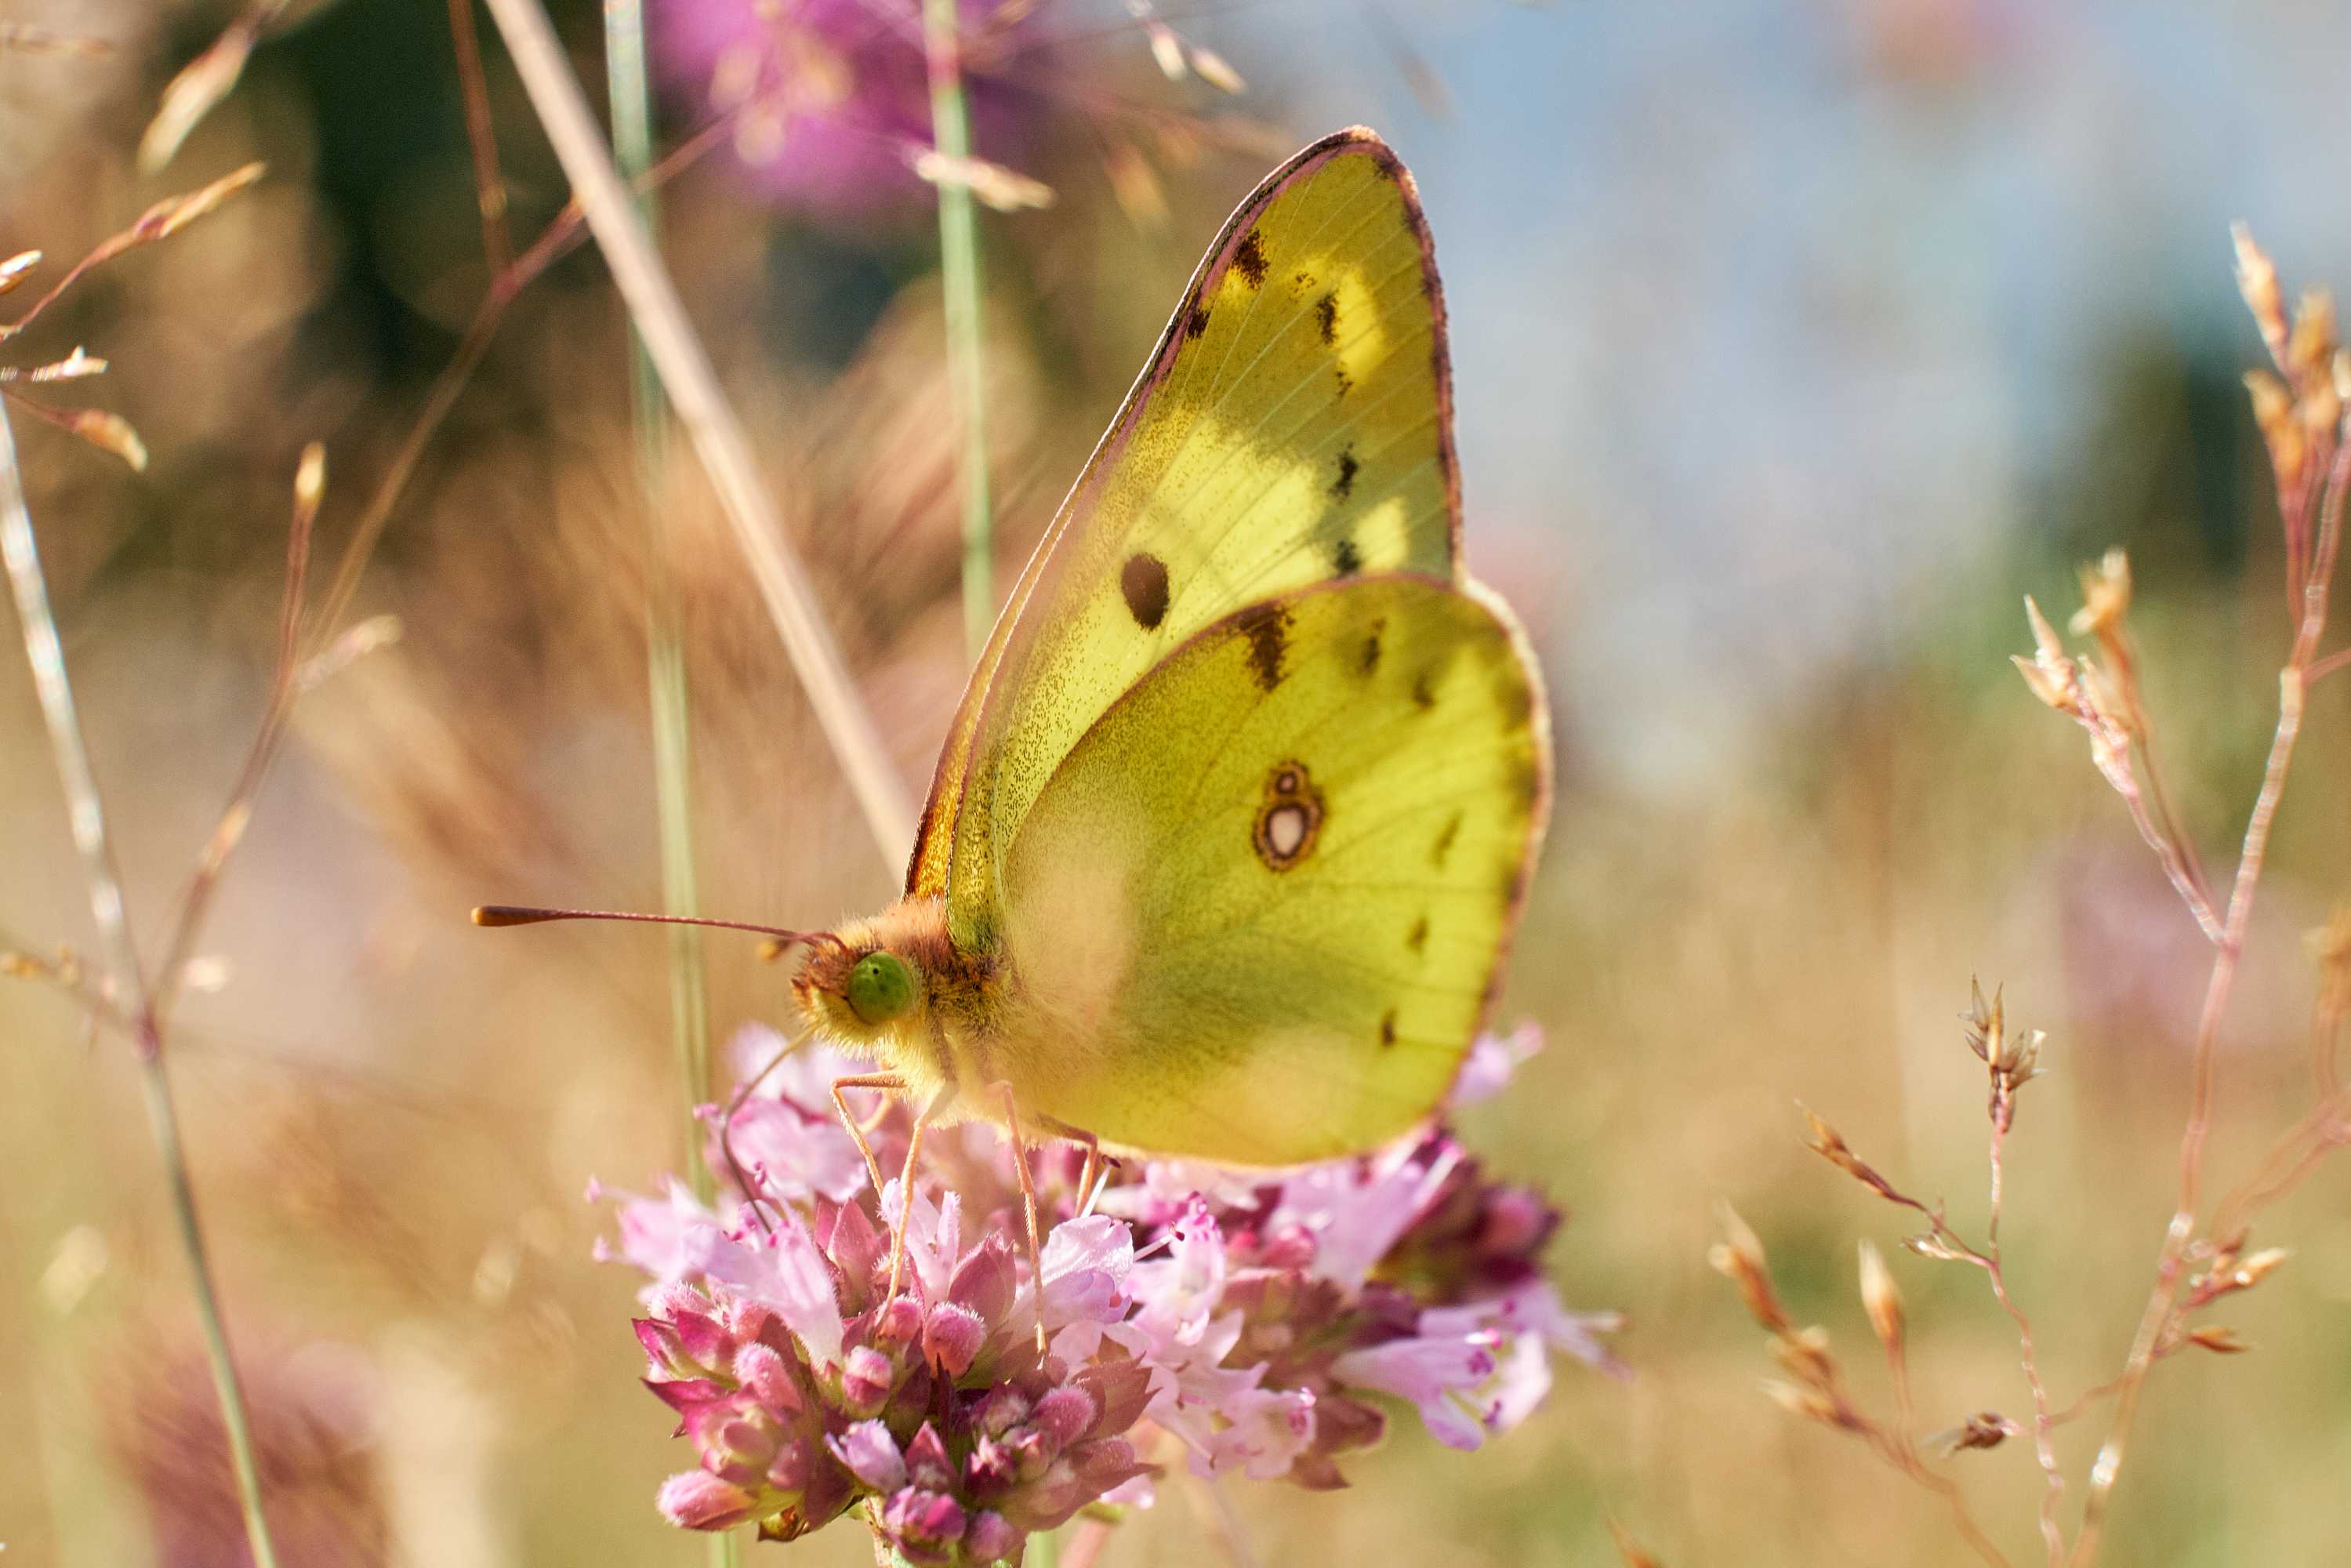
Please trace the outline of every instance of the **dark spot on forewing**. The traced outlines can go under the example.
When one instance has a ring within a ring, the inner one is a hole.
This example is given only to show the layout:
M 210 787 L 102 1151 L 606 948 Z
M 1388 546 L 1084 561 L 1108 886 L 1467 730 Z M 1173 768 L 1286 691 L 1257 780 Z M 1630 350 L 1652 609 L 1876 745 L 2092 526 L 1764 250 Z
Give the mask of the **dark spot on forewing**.
M 1432 666 L 1424 668 L 1416 674 L 1411 693 L 1412 698 L 1418 709 L 1425 712 L 1434 709 L 1437 702 L 1436 685 L 1437 670 Z
M 1350 394 L 1353 389 L 1353 382 L 1344 366 L 1334 362 L 1332 368 L 1336 384 L 1336 394 L 1339 399 L 1343 400 Z
M 1390 1009 L 1383 1017 L 1380 1022 L 1380 1040 L 1383 1049 L 1391 1048 L 1395 1044 L 1397 1037 L 1395 1009 Z
M 1337 307 L 1335 292 L 1326 292 L 1317 298 L 1314 307 L 1319 338 L 1325 346 L 1334 346 L 1336 341 Z
M 1186 324 L 1186 331 L 1189 338 L 1197 339 L 1204 335 L 1207 328 L 1209 317 L 1207 307 L 1203 303 L 1195 303 L 1190 311 Z
M 1333 497 L 1343 501 L 1351 496 L 1353 484 L 1361 469 L 1361 464 L 1353 452 L 1352 447 L 1343 448 L 1338 460 L 1336 476 L 1330 486 L 1330 493 Z
M 1337 575 L 1343 577 L 1352 575 L 1360 570 L 1362 563 L 1360 552 L 1352 538 L 1342 536 L 1336 542 L 1333 551 L 1333 561 Z
M 1268 265 L 1260 237 L 1257 230 L 1252 229 L 1244 239 L 1234 258 L 1233 267 L 1251 290 L 1261 287 L 1267 274 Z
M 1128 610 L 1138 625 L 1146 630 L 1156 629 L 1165 618 L 1169 603 L 1170 591 L 1167 568 L 1158 558 L 1147 552 L 1138 552 L 1128 558 L 1121 570 L 1120 586 Z
M 1429 925 L 1426 915 L 1418 917 L 1407 936 L 1405 942 L 1408 950 L 1416 955 L 1424 955 L 1429 931 Z
M 1313 288 L 1315 282 L 1312 274 L 1303 269 L 1294 274 L 1294 282 L 1302 290 Z
M 1237 628 L 1249 643 L 1249 662 L 1261 690 L 1270 693 L 1284 678 L 1290 614 L 1284 606 L 1273 601 L 1247 607 L 1234 617 Z
M 1434 867 L 1442 869 L 1463 825 L 1463 813 L 1458 810 L 1451 816 L 1435 841 L 1431 852 L 1431 862 Z

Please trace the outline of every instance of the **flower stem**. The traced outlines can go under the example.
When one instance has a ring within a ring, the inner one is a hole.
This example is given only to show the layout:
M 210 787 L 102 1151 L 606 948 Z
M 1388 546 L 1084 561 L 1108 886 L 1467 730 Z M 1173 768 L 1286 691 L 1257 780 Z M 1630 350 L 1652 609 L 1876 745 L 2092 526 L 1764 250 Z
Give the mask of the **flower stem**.
M 699 914 L 693 814 L 690 701 L 677 584 L 670 562 L 671 540 L 664 498 L 668 427 L 660 378 L 634 323 L 630 328 L 631 406 L 648 538 L 647 665 L 664 913 L 692 916 Z M 688 1177 L 694 1193 L 707 1205 L 716 1188 L 705 1156 L 698 1108 L 711 1098 L 709 1028 L 701 928 L 680 925 L 667 928 L 672 1030 L 684 1100 Z M 638 183 L 654 162 L 641 0 L 608 0 L 604 9 L 608 98 L 616 163 L 634 187 L 638 217 L 658 249 L 658 193 Z M 710 1568 L 733 1568 L 741 1562 L 740 1536 L 731 1530 L 713 1534 L 706 1544 Z
M 632 410 L 649 538 L 647 654 L 664 913 L 692 916 L 699 914 L 693 812 L 689 691 L 677 584 L 669 561 L 671 540 L 663 504 L 668 426 L 660 381 L 642 337 L 631 327 Z M 687 1166 L 693 1190 L 706 1204 L 716 1193 L 696 1108 L 712 1099 L 709 1023 L 700 929 L 687 925 L 668 927 L 672 1027 L 685 1101 Z M 623 175 L 635 184 L 653 162 L 641 0 L 608 0 L 605 10 L 608 91 L 616 160 Z M 658 236 L 658 194 L 641 186 L 635 200 L 647 233 Z
M 189 1267 L 202 1333 L 222 1416 L 246 1536 L 257 1568 L 276 1568 L 277 1557 L 262 1507 L 257 1467 L 243 1393 L 234 1364 L 204 1241 L 155 1020 L 128 924 L 120 880 L 106 829 L 102 804 L 74 702 L 4 408 L 0 410 L 0 548 L 18 610 L 26 653 L 68 804 L 74 839 L 84 862 L 99 941 L 120 998 L 130 1008 L 149 1120 L 167 1183 L 175 1229 Z
M 976 659 L 986 643 L 994 618 L 992 519 L 984 410 L 980 266 L 974 201 L 969 184 L 953 175 L 971 156 L 969 115 L 964 89 L 958 28 L 958 0 L 923 0 L 923 27 L 929 81 L 935 146 L 948 171 L 936 182 L 950 387 L 961 437 L 960 466 L 964 482 L 962 593 L 967 651 Z

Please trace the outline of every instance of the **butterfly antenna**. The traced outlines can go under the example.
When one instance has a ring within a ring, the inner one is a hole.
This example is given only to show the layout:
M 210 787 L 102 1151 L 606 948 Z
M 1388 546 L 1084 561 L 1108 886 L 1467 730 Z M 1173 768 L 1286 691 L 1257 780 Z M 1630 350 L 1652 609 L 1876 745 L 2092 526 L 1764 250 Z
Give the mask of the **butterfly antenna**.
M 493 904 L 475 907 L 471 913 L 472 924 L 484 927 L 504 927 L 567 920 L 597 920 L 692 925 L 743 931 L 769 937 L 760 949 L 763 957 L 774 958 L 793 945 L 841 940 L 829 933 L 805 932 L 758 924 L 714 918 L 629 912 L 564 909 Z

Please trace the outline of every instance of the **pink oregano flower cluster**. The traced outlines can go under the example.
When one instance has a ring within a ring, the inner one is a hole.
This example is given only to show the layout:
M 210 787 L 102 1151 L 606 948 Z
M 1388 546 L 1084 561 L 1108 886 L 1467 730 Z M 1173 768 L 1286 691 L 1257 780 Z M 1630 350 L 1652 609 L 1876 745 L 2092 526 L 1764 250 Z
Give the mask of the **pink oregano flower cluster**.
M 1035 1155 L 1050 1227 L 1031 1280 L 1009 1155 L 993 1130 L 970 1127 L 933 1135 L 905 1214 L 906 1254 L 898 1295 L 886 1298 L 891 1235 L 903 1201 L 894 1179 L 875 1200 L 862 1156 L 831 1113 L 827 1085 L 844 1067 L 826 1051 L 802 1050 L 736 1113 L 733 1149 L 763 1201 L 756 1214 L 737 1192 L 729 1216 L 707 1209 L 674 1181 L 662 1199 L 622 1195 L 617 1254 L 653 1276 L 636 1327 L 652 1390 L 676 1411 L 699 1463 L 663 1485 L 658 1506 L 674 1524 L 710 1531 L 756 1521 L 763 1537 L 791 1540 L 854 1510 L 897 1557 L 920 1568 L 1018 1562 L 1028 1538 L 1095 1504 L 1147 1503 L 1158 1461 L 1325 1490 L 1344 1485 L 1338 1460 L 1384 1435 L 1388 1398 L 1409 1403 L 1439 1442 L 1468 1449 L 1522 1421 L 1549 1390 L 1552 1350 L 1621 1374 L 1597 1336 L 1618 1326 L 1614 1314 L 1568 1312 L 1539 1267 L 1559 1214 L 1533 1190 L 1494 1181 L 1446 1131 L 1418 1135 L 1371 1155 L 1270 1175 L 1161 1161 L 1119 1172 L 1091 1214 L 1071 1212 L 1079 1163 L 1060 1149 Z M 1477 1042 L 1454 1103 L 1495 1092 L 1541 1040 L 1528 1030 Z M 904 1115 L 893 1115 L 873 1136 L 884 1170 L 904 1151 Z M 758 1028 L 737 1038 L 737 1061 L 761 1064 L 781 1042 Z M 1048 1353 L 1035 1349 L 1040 1290 Z

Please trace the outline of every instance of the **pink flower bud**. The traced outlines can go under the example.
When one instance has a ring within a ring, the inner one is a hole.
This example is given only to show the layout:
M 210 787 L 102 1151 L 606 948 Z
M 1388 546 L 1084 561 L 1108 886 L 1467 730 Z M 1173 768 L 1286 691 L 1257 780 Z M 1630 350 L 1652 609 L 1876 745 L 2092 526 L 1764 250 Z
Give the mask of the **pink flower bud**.
M 993 1437 L 981 1436 L 967 1463 L 967 1477 L 973 1490 L 983 1495 L 993 1495 L 1009 1489 L 1018 1478 L 1017 1458 L 1003 1443 Z
M 998 1385 L 989 1390 L 984 1398 L 976 1418 L 976 1425 L 988 1437 L 999 1438 L 1028 1419 L 1031 1407 L 1030 1401 L 1017 1389 L 1008 1385 Z
M 747 1492 L 702 1470 L 676 1474 L 663 1484 L 657 1498 L 657 1508 L 669 1521 L 683 1528 L 709 1531 L 721 1530 L 744 1522 L 753 1515 L 754 1500 Z
M 682 1354 L 696 1368 L 715 1368 L 726 1365 L 731 1353 L 733 1338 L 716 1318 L 697 1311 L 681 1309 L 673 1312 L 669 1321 L 677 1336 Z
M 824 1255 L 838 1269 L 848 1286 L 852 1311 L 861 1306 L 873 1290 L 872 1277 L 884 1255 L 884 1241 L 857 1204 L 836 1205 L 820 1200 L 816 1206 L 815 1234 Z
M 876 1317 L 872 1335 L 878 1344 L 893 1349 L 912 1343 L 923 1328 L 923 1314 L 921 1307 L 913 1296 L 902 1294 L 889 1301 Z
M 648 1358 L 649 1373 L 658 1377 L 681 1378 L 698 1375 L 701 1370 L 686 1355 L 681 1337 L 674 1325 L 653 1319 L 637 1319 L 632 1323 L 636 1335 Z
M 1049 1392 L 1039 1400 L 1031 1416 L 1031 1425 L 1047 1434 L 1057 1448 L 1073 1442 L 1092 1427 L 1099 1412 L 1094 1401 L 1082 1388 L 1062 1385 Z
M 896 1380 L 897 1371 L 887 1356 L 871 1346 L 861 1345 L 849 1350 L 842 1371 L 842 1403 L 848 1413 L 862 1418 L 876 1415 L 886 1402 Z
M 950 1497 L 911 1487 L 894 1494 L 883 1507 L 883 1526 L 894 1546 L 910 1560 L 943 1562 L 963 1534 L 966 1521 L 963 1509 Z
M 944 1492 L 953 1488 L 956 1478 L 955 1467 L 938 1433 L 930 1423 L 925 1422 L 907 1447 L 905 1455 L 908 1476 L 916 1486 Z
M 1481 1250 L 1517 1256 L 1529 1255 L 1541 1246 L 1558 1223 L 1558 1212 L 1530 1188 L 1500 1186 L 1487 1193 L 1478 1241 Z
M 907 1473 L 904 1461 L 896 1443 L 882 1422 L 869 1419 L 851 1427 L 845 1433 L 828 1441 L 833 1454 L 862 1483 L 874 1491 L 888 1494 L 904 1486 Z
M 757 1483 L 776 1454 L 779 1436 L 772 1422 L 755 1416 L 739 1416 L 722 1421 L 702 1436 L 703 1462 L 722 1478 L 744 1486 Z
M 805 1438 L 784 1444 L 769 1465 L 766 1478 L 768 1485 L 780 1491 L 798 1495 L 807 1490 L 815 1472 L 817 1458 L 812 1443 Z
M 1018 1287 L 1012 1249 L 1003 1237 L 991 1231 L 958 1263 L 950 1279 L 946 1299 L 976 1313 L 984 1322 L 999 1322 L 1010 1310 Z
M 1026 1537 L 1000 1514 L 991 1511 L 984 1511 L 973 1516 L 967 1526 L 963 1538 L 963 1549 L 967 1561 L 979 1564 L 994 1563 L 1014 1558 L 1024 1543 Z
M 1050 1469 L 1061 1448 L 1046 1431 L 1033 1426 L 1019 1428 L 1003 1439 L 1003 1446 L 1009 1454 L 1016 1476 L 1023 1482 L 1034 1481 Z
M 976 1311 L 948 1300 L 932 1308 L 924 1329 L 923 1346 L 925 1356 L 953 1377 L 959 1377 L 971 1366 L 987 1338 L 987 1324 Z
M 737 1350 L 732 1369 L 736 1380 L 766 1407 L 780 1417 L 791 1416 L 802 1408 L 802 1401 L 795 1381 L 783 1357 L 768 1344 L 753 1342 Z

